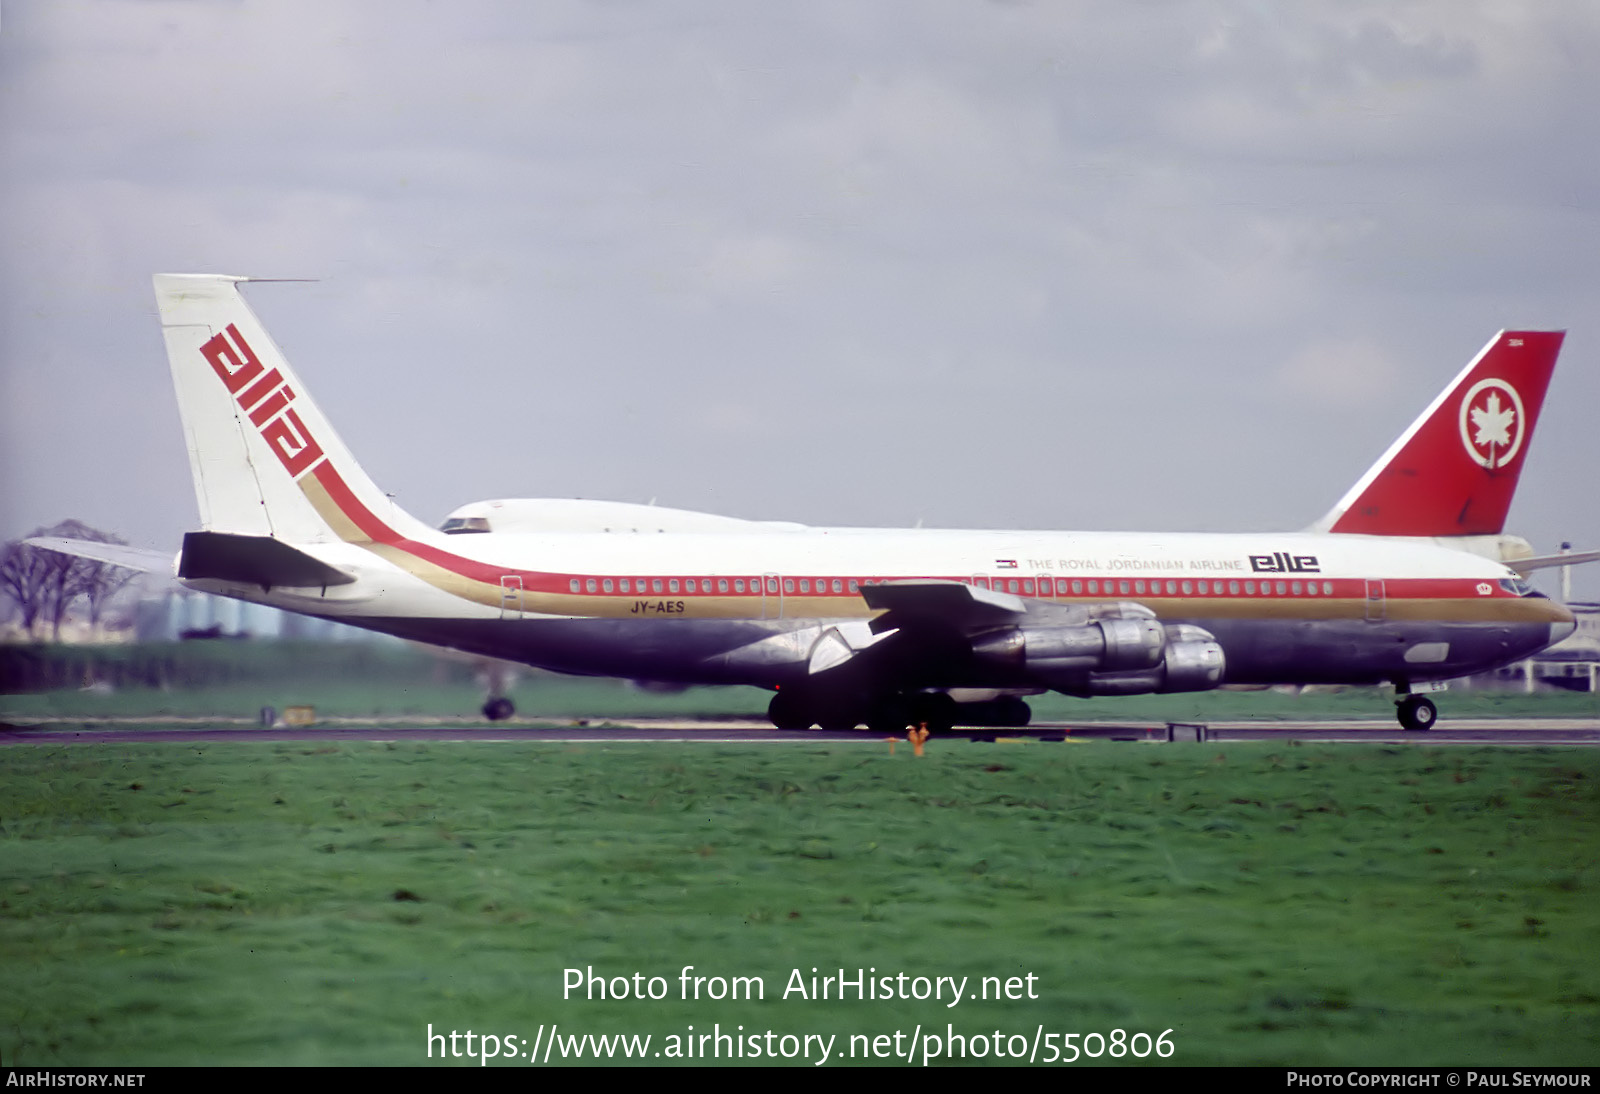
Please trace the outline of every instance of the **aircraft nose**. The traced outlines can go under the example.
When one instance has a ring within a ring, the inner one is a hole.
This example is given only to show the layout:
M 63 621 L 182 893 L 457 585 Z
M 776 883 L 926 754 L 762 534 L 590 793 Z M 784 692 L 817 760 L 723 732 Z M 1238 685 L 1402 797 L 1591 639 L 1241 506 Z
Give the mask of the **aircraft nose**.
M 1561 605 L 1551 604 L 1553 620 L 1549 623 L 1550 635 L 1549 643 L 1553 645 L 1565 639 L 1575 632 L 1577 624 L 1575 618 L 1569 609 Z

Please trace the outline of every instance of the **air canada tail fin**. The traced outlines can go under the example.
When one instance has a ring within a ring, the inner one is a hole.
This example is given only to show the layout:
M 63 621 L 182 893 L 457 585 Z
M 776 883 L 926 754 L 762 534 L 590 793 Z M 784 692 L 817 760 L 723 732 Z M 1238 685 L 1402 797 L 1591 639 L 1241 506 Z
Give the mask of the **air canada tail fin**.
M 237 289 L 243 277 L 160 274 L 153 278 L 161 321 L 187 443 L 202 525 L 207 532 L 270 537 L 291 543 L 360 542 L 369 541 L 378 522 L 407 536 L 427 529 L 401 511 L 373 484 L 325 419 Z
M 1565 332 L 1501 331 L 1442 392 L 1314 528 L 1335 533 L 1429 537 L 1496 535 L 1501 534 Z

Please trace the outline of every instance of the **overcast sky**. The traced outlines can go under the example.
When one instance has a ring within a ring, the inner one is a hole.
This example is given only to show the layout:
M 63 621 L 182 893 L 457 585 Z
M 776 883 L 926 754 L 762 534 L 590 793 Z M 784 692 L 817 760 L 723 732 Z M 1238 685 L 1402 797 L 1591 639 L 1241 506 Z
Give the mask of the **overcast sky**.
M 1545 551 L 1564 539 L 1600 548 L 1600 371 L 1600 6 L 1587 0 L 1241 3 L 543 2 L 539 4 L 4 0 L 0 29 L 0 537 L 73 516 L 148 547 L 172 548 L 198 520 L 149 282 L 154 271 L 318 278 L 317 284 L 252 286 L 248 297 L 369 473 L 416 515 L 433 523 L 462 502 L 498 496 L 601 497 L 819 524 L 1194 530 L 1301 528 L 1321 515 L 1500 327 L 1570 330 L 1510 524 Z M 1600 598 L 1600 574 L 1583 573 L 1579 594 Z

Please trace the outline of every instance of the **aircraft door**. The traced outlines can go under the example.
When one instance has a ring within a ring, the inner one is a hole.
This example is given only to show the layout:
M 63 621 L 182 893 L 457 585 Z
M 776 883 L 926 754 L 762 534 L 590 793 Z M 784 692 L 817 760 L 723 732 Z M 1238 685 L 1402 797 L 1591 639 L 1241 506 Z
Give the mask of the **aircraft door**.
M 768 573 L 763 575 L 761 579 L 762 589 L 762 619 L 774 619 L 781 618 L 783 614 L 783 596 L 780 575 L 773 573 Z
M 500 618 L 505 619 L 521 619 L 523 610 L 523 589 L 522 578 L 517 575 L 505 575 L 500 579 L 501 593 Z
M 1375 579 L 1367 579 L 1366 584 L 1365 607 L 1365 619 L 1369 622 L 1384 622 L 1386 618 L 1386 603 L 1384 581 Z
M 978 574 L 972 576 L 972 583 L 974 587 L 986 589 L 990 588 L 990 578 L 986 575 Z

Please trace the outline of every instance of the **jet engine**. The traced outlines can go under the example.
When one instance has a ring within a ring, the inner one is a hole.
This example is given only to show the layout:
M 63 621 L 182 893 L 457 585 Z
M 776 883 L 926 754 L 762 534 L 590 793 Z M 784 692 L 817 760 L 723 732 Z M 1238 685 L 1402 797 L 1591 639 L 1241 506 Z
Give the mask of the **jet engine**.
M 1223 682 L 1225 659 L 1221 646 L 1210 632 L 1190 624 L 1162 624 L 1153 619 L 1105 619 L 1082 626 L 1050 628 L 1009 628 L 980 635 L 972 641 L 973 652 L 978 661 L 1024 683 L 1038 683 L 1064 693 L 1082 696 L 1208 691 Z

